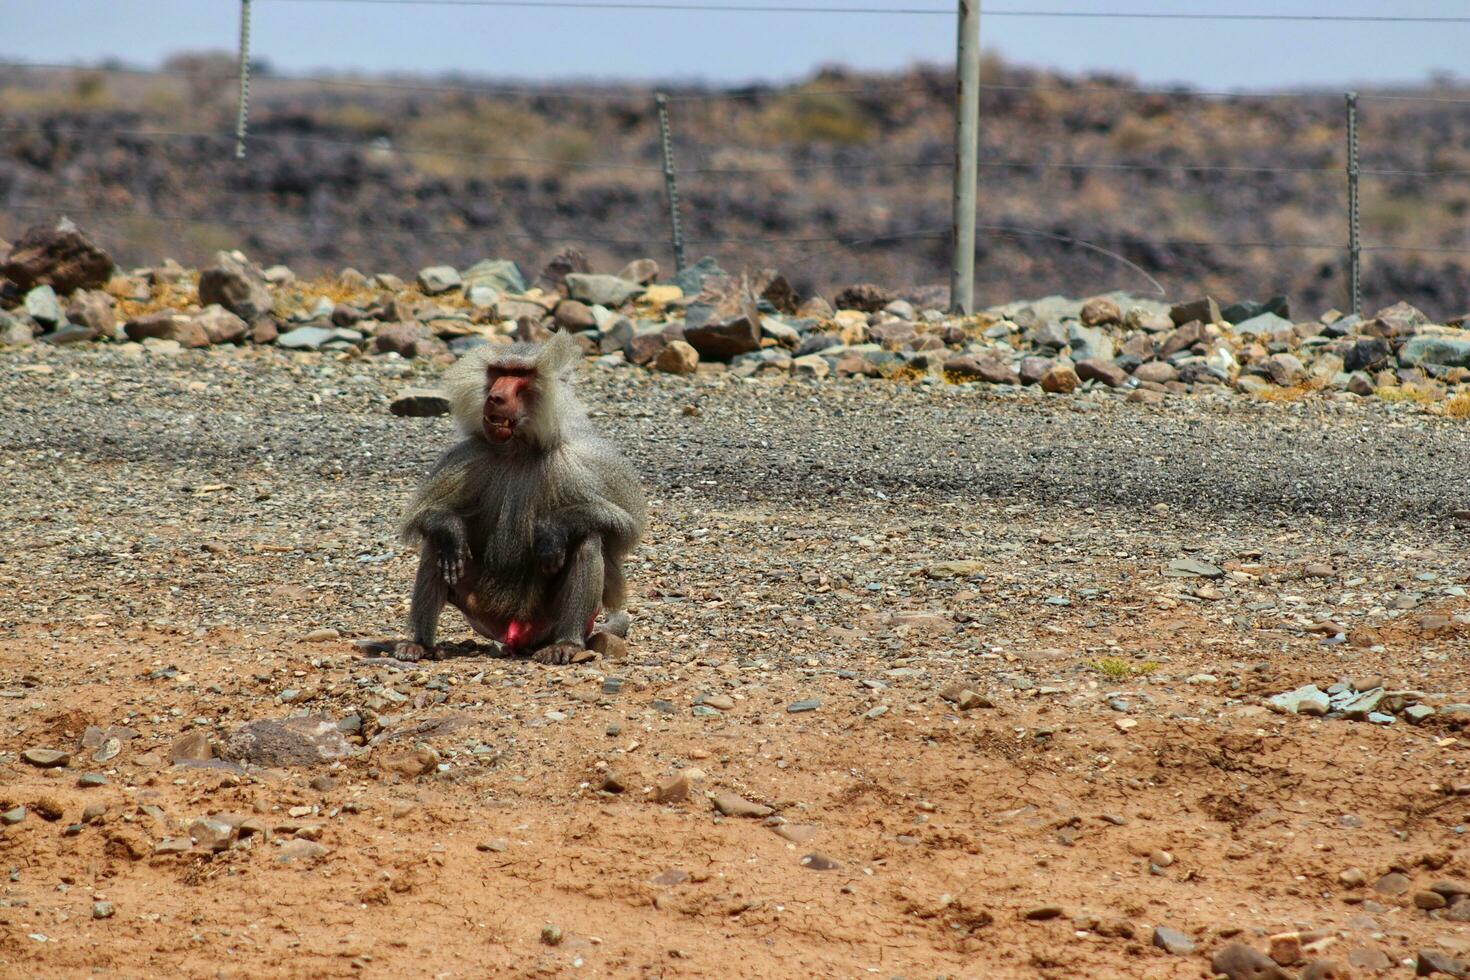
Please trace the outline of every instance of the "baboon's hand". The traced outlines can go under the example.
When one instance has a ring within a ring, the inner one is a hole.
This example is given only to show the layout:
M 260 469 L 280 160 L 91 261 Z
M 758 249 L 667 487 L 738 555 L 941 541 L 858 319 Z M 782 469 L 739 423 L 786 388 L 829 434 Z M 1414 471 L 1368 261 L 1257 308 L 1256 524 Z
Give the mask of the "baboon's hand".
M 433 529 L 430 537 L 437 559 L 439 574 L 447 586 L 454 587 L 463 579 L 470 560 L 469 548 L 463 532 L 458 526 L 446 523 Z
M 557 574 L 565 564 L 568 547 L 568 535 L 564 528 L 547 520 L 540 520 L 535 526 L 533 538 L 533 551 L 542 573 L 548 576 Z

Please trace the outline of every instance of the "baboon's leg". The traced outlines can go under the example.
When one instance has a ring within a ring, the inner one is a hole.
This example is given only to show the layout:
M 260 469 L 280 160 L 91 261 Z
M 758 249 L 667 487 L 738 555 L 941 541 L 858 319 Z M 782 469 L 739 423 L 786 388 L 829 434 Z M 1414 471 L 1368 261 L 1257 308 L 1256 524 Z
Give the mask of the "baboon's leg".
M 551 601 L 555 619 L 548 643 L 535 652 L 534 657 L 538 662 L 550 664 L 569 664 L 573 657 L 585 649 L 586 638 L 600 606 L 604 585 L 604 572 L 601 539 L 591 535 L 568 553 L 566 564 Z
M 448 597 L 448 587 L 444 579 L 442 567 L 443 559 L 432 542 L 427 540 L 421 545 L 420 560 L 411 601 L 409 620 L 411 640 L 398 643 L 394 655 L 399 659 L 409 661 L 424 659 L 436 659 L 435 642 L 440 615 Z

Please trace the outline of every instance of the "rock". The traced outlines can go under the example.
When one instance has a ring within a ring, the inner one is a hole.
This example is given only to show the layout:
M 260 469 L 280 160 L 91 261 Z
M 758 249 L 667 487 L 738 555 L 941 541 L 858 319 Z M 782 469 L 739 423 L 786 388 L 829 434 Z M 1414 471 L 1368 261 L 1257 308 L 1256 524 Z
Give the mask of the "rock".
M 1079 317 L 1083 325 L 1092 327 L 1116 325 L 1121 324 L 1123 315 L 1121 310 L 1115 301 L 1106 297 L 1096 297 L 1086 301 L 1082 306 Z
M 1355 968 L 1372 972 L 1380 972 L 1390 969 L 1394 963 L 1389 956 L 1380 950 L 1366 947 L 1359 947 L 1348 952 L 1348 963 Z
M 1349 392 L 1360 397 L 1370 397 L 1375 393 L 1376 387 L 1371 377 L 1362 371 L 1353 371 L 1347 378 L 1345 389 Z
M 164 838 L 154 845 L 152 853 L 156 855 L 184 854 L 192 849 L 192 841 L 187 838 Z
M 957 682 L 948 686 L 940 691 L 940 698 L 955 704 L 962 712 L 978 708 L 993 708 L 993 703 L 988 699 L 962 684 Z
M 1235 333 L 1239 336 L 1253 338 L 1267 338 L 1294 330 L 1292 322 L 1271 312 L 1264 312 L 1252 317 L 1235 323 Z
M 833 299 L 833 304 L 837 309 L 857 310 L 868 313 L 879 312 L 889 303 L 894 301 L 897 297 L 893 292 L 875 284 L 869 283 L 862 283 L 849 286 L 840 291 Z
M 25 806 L 17 806 L 0 813 L 0 825 L 7 826 L 12 826 L 17 825 L 24 821 L 27 815 L 27 810 Z
M 380 329 L 373 339 L 375 350 L 381 353 L 396 353 L 405 358 L 411 358 L 430 355 L 443 349 L 443 343 L 424 327 L 416 322 L 400 322 L 387 325 Z
M 1329 696 L 1314 685 L 1305 685 L 1293 691 L 1275 695 L 1267 700 L 1267 707 L 1278 713 L 1296 714 L 1296 713 L 1320 716 L 1329 710 Z
M 28 292 L 39 285 L 47 285 L 63 296 L 76 290 L 100 288 L 106 284 L 111 276 L 113 265 L 111 257 L 88 238 L 70 219 L 63 217 L 54 226 L 38 225 L 27 229 L 12 247 L 6 260 L 0 266 L 0 275 L 14 283 L 19 290 Z
M 202 330 L 210 344 L 237 343 L 243 341 L 248 329 L 247 324 L 240 317 L 218 305 L 210 305 L 193 317 L 193 323 Z
M 187 733 L 174 741 L 169 749 L 169 759 L 175 763 L 190 761 L 206 761 L 215 757 L 207 731 L 197 729 Z
M 162 311 L 143 315 L 127 322 L 123 328 L 129 340 L 142 341 L 149 338 L 176 342 L 185 348 L 202 348 L 210 345 L 210 340 L 203 328 L 190 316 L 172 311 Z
M 1289 966 L 1300 962 L 1302 955 L 1302 938 L 1299 932 L 1293 931 L 1278 934 L 1268 937 L 1270 959 L 1281 966 Z
M 1366 882 L 1366 875 L 1360 868 L 1352 867 L 1344 870 L 1338 874 L 1338 879 L 1341 884 L 1349 888 L 1361 888 Z
M 261 271 L 238 253 L 218 252 L 215 257 L 215 264 L 201 271 L 199 279 L 198 296 L 201 305 L 217 304 L 249 323 L 272 311 L 273 298 Z
M 690 790 L 690 781 L 686 773 L 680 772 L 662 782 L 655 788 L 654 797 L 655 801 L 662 804 L 680 802 L 687 798 Z
M 605 661 L 616 661 L 624 659 L 627 654 L 626 642 L 622 637 L 610 632 L 599 630 L 588 639 L 588 649 L 600 656 Z
M 1170 319 L 1178 327 L 1196 320 L 1202 324 L 1217 324 L 1223 321 L 1218 304 L 1213 298 L 1207 296 L 1201 299 L 1173 305 L 1169 312 Z
M 92 908 L 92 918 L 99 920 L 111 919 L 115 914 L 115 908 L 112 902 L 104 901 L 94 901 Z
M 1372 372 L 1384 367 L 1388 362 L 1392 350 L 1387 341 L 1381 338 L 1368 338 L 1357 341 L 1343 354 L 1344 370 L 1349 373 L 1360 371 Z
M 1416 336 L 1401 347 L 1398 353 L 1398 358 L 1401 363 L 1414 366 L 1436 365 L 1443 367 L 1453 367 L 1470 368 L 1470 338 L 1461 339 L 1439 336 Z
M 1068 394 L 1074 391 L 1080 384 L 1080 379 L 1074 369 L 1065 365 L 1052 365 L 1040 379 L 1040 385 L 1043 390 L 1049 393 L 1060 394 Z
M 35 332 L 32 322 L 27 319 L 16 316 L 0 308 L 0 346 L 25 346 L 34 342 Z
M 694 327 L 686 326 L 684 340 L 696 350 L 703 360 L 728 361 L 742 354 L 760 350 L 760 332 L 758 324 L 742 313 L 726 320 L 710 319 Z
M 442 294 L 459 288 L 464 284 L 459 272 L 451 266 L 444 265 L 421 268 L 417 274 L 417 281 L 422 292 L 430 296 Z
M 1380 894 L 1392 897 L 1402 895 L 1408 892 L 1412 884 L 1410 879 L 1405 874 L 1398 872 L 1389 872 L 1378 879 L 1373 886 L 1374 890 Z
M 390 404 L 390 411 L 394 416 L 417 418 L 447 415 L 450 411 L 450 404 L 446 393 L 437 389 L 408 388 L 398 393 Z
M 1091 359 L 1077 361 L 1075 368 L 1076 375 L 1082 381 L 1097 381 L 1109 387 L 1121 387 L 1128 383 L 1129 374 L 1116 364 L 1110 361 Z
M 1215 953 L 1211 960 L 1211 969 L 1215 975 L 1223 975 L 1230 980 L 1291 980 L 1291 975 L 1261 952 L 1247 945 L 1237 942 L 1229 945 Z
M 817 710 L 821 707 L 821 701 L 814 699 L 807 699 L 792 702 L 787 705 L 787 712 L 792 714 L 809 712 Z
M 276 863 L 294 863 L 298 862 L 307 863 L 320 859 L 329 853 L 329 848 L 315 841 L 304 839 L 295 839 L 282 846 L 275 856 Z
M 590 305 L 599 305 L 612 309 L 616 309 L 644 292 L 644 287 L 638 283 L 610 275 L 572 273 L 566 276 L 566 285 L 571 298 Z
M 1290 354 L 1282 353 L 1273 355 L 1266 359 L 1263 366 L 1272 381 L 1279 386 L 1290 386 L 1298 384 L 1306 377 L 1306 369 L 1299 359 Z
M 1208 334 L 1204 324 L 1197 320 L 1189 322 L 1166 335 L 1158 346 L 1158 357 L 1168 358 L 1201 344 L 1206 340 Z
M 1103 362 L 1111 362 L 1115 354 L 1115 347 L 1109 334 L 1103 329 L 1072 324 L 1068 332 L 1068 344 L 1071 349 L 1071 358 L 1076 362 L 1087 360 Z
M 86 328 L 92 336 L 113 339 L 117 334 L 117 322 L 112 299 L 106 292 L 99 290 L 81 290 L 74 293 L 66 309 L 66 319 L 73 323 Z
M 1363 332 L 1368 335 L 1389 338 L 1396 338 L 1412 336 L 1422 327 L 1428 325 L 1430 321 L 1427 315 L 1406 302 L 1401 302 L 1380 310 L 1363 326 Z
M 337 331 L 320 327 L 302 326 L 277 336 L 276 341 L 277 345 L 287 349 L 294 349 L 315 350 L 336 336 Z
M 1234 303 L 1221 309 L 1221 316 L 1224 321 L 1238 325 L 1253 318 L 1269 313 L 1287 320 L 1291 317 L 1289 298 L 1283 295 L 1275 295 L 1263 303 L 1247 300 Z M 1336 316 L 1342 315 L 1334 311 Z
M 1421 910 L 1430 911 L 1444 908 L 1450 903 L 1443 895 L 1431 890 L 1423 890 L 1415 893 L 1413 897 L 1413 905 Z
M 1012 368 L 997 356 L 961 354 L 950 358 L 944 362 L 943 370 L 946 375 L 963 380 L 977 380 L 993 384 L 1019 385 L 1022 379 Z
M 1470 966 L 1447 954 L 1428 949 L 1419 949 L 1416 954 L 1415 975 L 1421 977 L 1441 974 L 1456 978 L 1465 978 L 1470 975 Z
M 465 288 L 465 295 L 467 300 L 474 309 L 481 311 L 495 311 L 500 300 L 500 292 L 493 287 L 484 285 L 478 285 Z
M 1055 364 L 1054 359 L 1042 357 L 1023 357 L 1018 367 L 1018 373 L 1023 385 L 1037 385 L 1046 374 Z
M 1026 910 L 1023 914 L 1023 918 L 1028 921 L 1046 921 L 1061 917 L 1064 909 L 1056 905 L 1044 905 Z
M 40 768 L 59 768 L 68 766 L 71 760 L 70 754 L 59 750 L 41 748 L 25 749 L 21 754 L 22 760 L 28 764 Z
M 1153 933 L 1152 942 L 1153 946 L 1160 948 L 1173 955 L 1191 955 L 1194 951 L 1195 945 L 1192 939 L 1180 932 L 1164 926 L 1156 926 Z
M 677 340 L 667 343 L 659 352 L 654 361 L 654 365 L 657 370 L 667 373 L 680 374 L 693 374 L 697 368 L 701 355 L 689 342 Z
M 24 297 L 23 307 L 26 315 L 46 329 L 54 328 L 64 321 L 64 315 L 54 289 L 49 285 L 39 285 L 30 290 Z
M 297 716 L 282 720 L 256 720 L 241 726 L 231 734 L 221 753 L 225 758 L 238 762 L 270 767 L 311 766 L 346 758 L 352 754 L 352 749 L 332 719 L 307 716 Z
M 816 354 L 812 354 L 794 358 L 790 364 L 793 375 L 819 380 L 825 379 L 829 374 L 831 369 L 826 359 Z
M 1300 980 L 1346 980 L 1350 976 L 1332 960 L 1319 959 L 1308 963 L 1301 974 Z
M 484 259 L 459 273 L 462 284 L 466 291 L 475 286 L 486 286 L 503 293 L 522 294 L 527 291 L 528 286 L 523 274 L 513 261 Z
M 778 319 L 768 316 L 761 316 L 760 321 L 760 327 L 763 338 L 775 340 L 779 344 L 787 348 L 796 348 L 801 341 L 801 335 L 795 328 Z
M 383 771 L 396 774 L 406 779 L 414 779 L 432 772 L 438 767 L 440 755 L 433 749 L 427 746 L 421 745 L 413 750 L 386 755 L 377 763 Z
M 1219 579 L 1224 577 L 1224 570 L 1211 563 L 1191 558 L 1172 559 L 1164 572 L 1164 576 L 1179 578 L 1201 577 L 1213 579 Z
M 640 258 L 628 263 L 618 274 L 617 278 L 646 287 L 654 282 L 659 276 L 660 268 L 657 262 L 650 258 Z
M 723 815 L 732 817 L 749 818 L 763 818 L 771 815 L 774 811 L 770 807 L 752 802 L 730 792 L 726 791 L 715 794 L 711 801 L 714 808 Z
M 1179 376 L 1177 369 L 1172 365 L 1163 361 L 1153 361 L 1141 365 L 1133 371 L 1133 377 L 1142 382 L 1158 384 L 1166 384 L 1177 380 Z
M 200 849 L 212 852 L 219 852 L 227 849 L 236 836 L 236 827 L 230 823 L 216 818 L 198 818 L 189 825 L 188 832 L 190 837 Z
M 818 871 L 827 871 L 836 870 L 841 867 L 840 863 L 820 853 L 814 852 L 802 857 L 799 862 L 801 866 L 809 870 Z
M 573 298 L 560 301 L 554 311 L 553 319 L 559 330 L 574 333 L 595 329 L 597 325 L 597 320 L 589 306 Z

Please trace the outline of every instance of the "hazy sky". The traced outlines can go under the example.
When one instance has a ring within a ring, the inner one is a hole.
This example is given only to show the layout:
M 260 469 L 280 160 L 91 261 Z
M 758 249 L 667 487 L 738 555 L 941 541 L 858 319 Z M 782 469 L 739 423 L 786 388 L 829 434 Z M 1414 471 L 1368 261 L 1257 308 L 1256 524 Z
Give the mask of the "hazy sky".
M 954 23 L 949 16 L 752 13 L 442 7 L 254 0 L 254 54 L 284 72 L 317 69 L 437 73 L 447 71 L 497 78 L 745 81 L 799 77 L 825 62 L 873 70 L 901 68 L 916 61 L 944 62 L 953 59 Z M 1243 23 L 1041 19 L 993 16 L 982 20 L 983 45 L 1014 62 L 1076 71 L 1103 70 L 1130 73 L 1147 83 L 1187 82 L 1203 88 L 1264 88 L 1303 85 L 1342 87 L 1350 82 L 1415 82 L 1462 65 L 1470 48 L 1470 24 L 1397 24 Z M 6 60 L 67 61 L 118 57 L 131 64 L 155 65 L 171 51 L 235 46 L 238 11 L 237 0 L 3 0 L 1 54 Z M 983 0 L 993 10 L 1049 10 L 1470 16 L 1466 0 L 1065 0 Z M 948 0 L 794 0 L 801 6 L 949 8 Z M 731 0 L 772 4 L 781 0 Z

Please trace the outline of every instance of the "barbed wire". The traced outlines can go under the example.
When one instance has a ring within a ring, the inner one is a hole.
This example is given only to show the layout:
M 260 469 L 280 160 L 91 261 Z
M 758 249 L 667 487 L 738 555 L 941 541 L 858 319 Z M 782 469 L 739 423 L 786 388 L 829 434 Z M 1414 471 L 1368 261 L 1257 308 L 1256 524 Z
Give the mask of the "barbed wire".
M 954 8 L 818 6 L 741 3 L 700 4 L 654 0 L 607 0 L 601 3 L 590 0 L 261 0 L 270 3 L 384 5 L 414 7 L 471 7 L 531 9 L 632 10 L 687 12 L 910 16 L 955 16 Z M 1054 19 L 1083 19 L 1177 21 L 1420 24 L 1470 24 L 1470 16 L 1444 15 L 1264 14 L 1245 14 L 1188 12 L 1037 10 L 1001 8 L 982 11 L 982 17 Z

